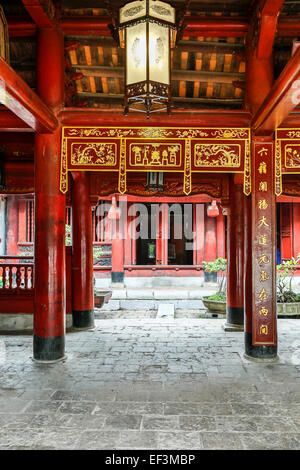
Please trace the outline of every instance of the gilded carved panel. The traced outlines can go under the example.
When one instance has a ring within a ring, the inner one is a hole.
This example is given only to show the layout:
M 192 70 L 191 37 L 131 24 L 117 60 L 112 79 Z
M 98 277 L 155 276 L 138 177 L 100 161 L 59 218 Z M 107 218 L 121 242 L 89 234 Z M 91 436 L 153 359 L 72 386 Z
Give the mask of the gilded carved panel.
M 73 170 L 104 171 L 114 171 L 119 173 L 119 183 L 118 188 L 120 193 L 125 193 L 127 184 L 127 173 L 131 171 L 140 172 L 155 171 L 174 172 L 183 173 L 183 190 L 185 194 L 190 194 L 192 189 L 192 174 L 201 172 L 212 173 L 220 172 L 235 173 L 244 173 L 244 192 L 248 195 L 251 191 L 251 179 L 249 145 L 250 139 L 250 130 L 246 128 L 221 129 L 211 128 L 151 128 L 135 127 L 131 128 L 119 127 L 115 128 L 75 127 L 64 127 L 62 131 L 61 174 L 60 190 L 65 193 L 68 189 L 68 172 Z

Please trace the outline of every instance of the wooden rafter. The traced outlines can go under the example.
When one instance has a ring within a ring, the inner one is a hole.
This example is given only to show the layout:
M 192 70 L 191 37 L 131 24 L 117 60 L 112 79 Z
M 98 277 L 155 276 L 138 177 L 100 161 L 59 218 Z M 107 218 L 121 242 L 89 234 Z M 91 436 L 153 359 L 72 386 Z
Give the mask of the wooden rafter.
M 58 121 L 52 112 L 24 81 L 8 64 L 1 56 L 0 58 L 0 102 L 16 115 L 19 118 L 23 120 L 26 124 L 37 132 L 42 133 L 46 133 L 53 132 L 58 126 Z
M 257 46 L 257 58 L 268 58 L 272 53 L 277 27 L 278 17 L 281 10 L 283 6 L 284 0 L 266 0 L 262 8 L 261 15 L 258 41 Z
M 221 106 L 224 105 L 234 105 L 241 104 L 243 100 L 237 99 L 216 99 L 198 98 L 174 96 L 172 98 L 173 101 L 182 104 L 180 105 L 184 105 L 191 104 L 189 105 L 205 104 L 212 105 L 212 104 Z M 97 102 L 112 102 L 121 104 L 123 103 L 124 95 L 122 94 L 107 94 L 103 93 L 83 92 L 79 92 L 78 95 L 83 98 L 90 98 Z
M 21 0 L 24 6 L 38 28 L 43 28 L 52 27 L 55 23 L 55 7 L 52 0 L 46 0 L 48 1 L 40 0 Z
M 256 135 L 270 135 L 285 120 L 294 109 L 300 100 L 300 47 L 289 61 L 273 86 L 271 90 L 254 117 L 252 123 L 252 128 Z
M 172 80 L 183 80 L 193 82 L 201 81 L 203 82 L 226 83 L 232 83 L 233 81 L 244 80 L 244 73 L 232 73 L 209 71 L 187 70 L 172 70 Z M 89 77 L 97 77 L 104 78 L 102 77 L 120 78 L 124 78 L 124 67 L 96 66 L 77 65 L 75 68 L 76 73 L 80 73 L 84 76 Z
M 186 28 L 185 34 L 190 36 L 217 37 L 245 37 L 249 27 L 248 19 L 244 17 L 225 17 L 221 16 L 217 17 L 191 17 L 185 17 Z M 60 24 L 65 34 L 70 36 L 79 35 L 87 37 L 97 36 L 110 36 L 111 32 L 108 26 L 111 22 L 110 18 L 93 16 L 85 17 L 65 17 L 61 19 Z M 7 17 L 10 38 L 17 37 L 28 37 L 36 34 L 36 24 L 30 21 Z M 298 15 L 278 18 L 277 33 L 279 37 L 296 37 L 300 35 L 300 20 Z
M 0 133 L 9 132 L 33 132 L 33 129 L 25 124 L 25 123 L 12 112 L 10 111 L 5 108 L 1 109 L 0 110 Z
M 205 53 L 228 54 L 243 54 L 244 47 L 244 43 L 237 43 L 213 41 L 180 40 L 176 46 L 175 51 L 198 52 Z M 117 47 L 116 43 L 113 38 L 107 37 L 68 36 L 66 39 L 66 48 L 69 45 L 73 45 L 74 50 L 81 46 L 100 47 L 110 48 Z

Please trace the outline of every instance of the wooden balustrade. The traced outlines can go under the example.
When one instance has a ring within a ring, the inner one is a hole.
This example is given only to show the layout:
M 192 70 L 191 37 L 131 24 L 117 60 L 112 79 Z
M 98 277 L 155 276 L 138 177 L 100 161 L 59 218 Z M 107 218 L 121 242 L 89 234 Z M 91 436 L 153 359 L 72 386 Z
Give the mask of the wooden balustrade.
M 34 267 L 33 258 L 29 256 L 20 257 L 18 256 L 0 256 L 0 294 L 7 293 L 11 291 L 17 293 L 18 291 L 23 292 L 27 290 L 32 290 L 34 287 Z

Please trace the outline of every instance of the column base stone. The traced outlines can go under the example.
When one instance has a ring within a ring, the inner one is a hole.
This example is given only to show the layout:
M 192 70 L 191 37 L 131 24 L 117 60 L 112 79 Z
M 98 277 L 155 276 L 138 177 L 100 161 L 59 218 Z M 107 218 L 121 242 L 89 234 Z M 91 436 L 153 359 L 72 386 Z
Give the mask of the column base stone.
M 277 346 L 260 345 L 258 346 L 252 344 L 252 333 L 245 332 L 245 352 L 244 357 L 247 359 L 252 360 L 256 362 L 274 362 L 278 361 Z
M 94 324 L 94 309 L 89 309 L 91 310 L 79 311 L 75 310 L 72 312 L 73 324 L 73 329 L 78 329 L 82 330 L 93 329 L 95 325 Z
M 65 350 L 65 335 L 57 337 L 40 337 L 34 334 L 33 343 L 33 358 L 35 362 L 44 363 L 50 363 L 62 361 L 66 359 Z
M 242 307 L 236 307 L 226 306 L 226 321 L 223 327 L 225 331 L 239 332 L 244 331 L 244 308 Z
M 112 284 L 116 287 L 123 287 L 124 285 L 124 272 L 113 272 L 112 270 L 111 275 L 111 284 Z
M 233 332 L 243 332 L 244 330 L 244 325 L 238 324 L 234 324 L 226 322 L 221 326 L 223 327 L 224 331 Z

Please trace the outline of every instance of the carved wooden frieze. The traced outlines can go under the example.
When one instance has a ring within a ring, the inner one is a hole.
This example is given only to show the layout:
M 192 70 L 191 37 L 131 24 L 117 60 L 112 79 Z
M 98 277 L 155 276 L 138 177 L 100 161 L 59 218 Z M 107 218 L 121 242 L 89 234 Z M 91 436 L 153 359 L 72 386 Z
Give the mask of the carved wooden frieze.
M 300 129 L 294 128 L 278 128 L 276 131 L 276 141 L 275 164 L 275 192 L 278 197 L 283 192 L 282 187 L 282 174 L 300 174 Z
M 100 128 L 64 127 L 62 131 L 61 172 L 60 189 L 64 194 L 68 189 L 68 172 L 78 170 L 118 172 L 118 190 L 122 195 L 127 189 L 127 173 L 132 172 L 151 172 L 156 171 L 181 173 L 183 177 L 183 191 L 187 196 L 192 190 L 192 173 L 244 173 L 244 192 L 248 195 L 251 191 L 251 181 L 249 144 L 250 130 L 246 128 L 146 128 L 141 127 L 125 128 Z

